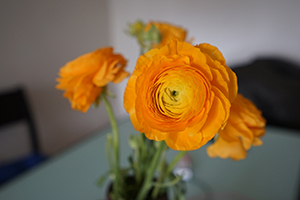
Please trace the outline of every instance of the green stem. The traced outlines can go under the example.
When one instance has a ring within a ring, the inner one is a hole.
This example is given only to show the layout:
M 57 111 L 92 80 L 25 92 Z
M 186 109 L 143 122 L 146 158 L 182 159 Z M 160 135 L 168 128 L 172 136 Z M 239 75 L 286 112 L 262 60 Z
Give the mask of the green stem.
M 162 158 L 164 159 L 161 159 L 159 169 L 160 173 L 159 171 L 159 176 L 156 182 L 158 183 L 162 183 L 164 180 L 165 174 L 165 170 L 167 165 L 166 163 L 165 156 L 167 149 L 167 147 L 166 144 L 161 157 Z M 159 192 L 160 189 L 155 183 L 154 188 L 154 189 L 152 193 L 152 199 L 157 199 Z
M 174 185 L 180 181 L 181 180 L 181 176 L 178 176 L 173 179 L 173 180 L 166 183 L 155 183 L 154 186 L 160 188 L 165 187 L 169 187 Z
M 175 166 L 187 152 L 185 151 L 181 151 L 178 153 L 177 154 L 173 160 L 169 165 L 166 171 L 165 175 L 167 176 L 171 173 Z
M 145 152 L 146 154 L 145 145 L 146 147 L 145 142 L 143 136 L 143 134 L 140 134 L 137 138 L 137 140 L 139 144 L 139 146 L 136 151 L 136 169 L 135 167 L 136 173 L 136 180 L 138 184 L 141 184 L 142 178 L 143 168 L 142 164 L 144 164 Z
M 160 141 L 162 142 L 159 142 L 159 146 L 154 156 L 148 169 L 147 170 L 146 176 L 141 188 L 139 192 L 136 200 L 144 200 L 149 191 L 149 190 L 152 186 L 152 182 L 155 170 L 156 170 L 157 166 L 164 148 L 164 141 Z
M 108 113 L 112 129 L 113 137 L 113 144 L 115 157 L 114 164 L 114 171 L 115 177 L 113 187 L 114 198 L 117 199 L 119 198 L 119 193 L 118 195 L 119 187 L 119 136 L 117 123 L 111 106 L 107 98 L 103 92 L 101 95 L 101 96 L 106 107 L 107 113 Z
M 160 183 L 164 181 L 169 175 L 171 173 L 175 166 L 187 152 L 186 151 L 182 151 L 178 153 L 177 153 L 175 157 L 172 161 L 168 166 L 166 170 L 167 171 L 161 172 L 161 173 L 162 177 L 161 175 L 159 182 L 160 180 Z M 156 184 L 153 192 L 153 197 L 156 198 L 157 198 L 159 190 L 158 184 L 157 186 Z

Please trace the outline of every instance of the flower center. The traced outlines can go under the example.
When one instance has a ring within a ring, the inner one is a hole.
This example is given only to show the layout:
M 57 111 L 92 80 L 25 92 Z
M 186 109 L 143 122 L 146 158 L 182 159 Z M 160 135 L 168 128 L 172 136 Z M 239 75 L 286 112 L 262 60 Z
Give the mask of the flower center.
M 179 92 L 174 90 L 172 93 L 173 96 L 177 96 L 179 93 Z
M 187 66 L 188 67 L 179 66 L 180 71 L 176 71 L 174 66 L 170 71 L 159 73 L 154 79 L 154 83 L 150 89 L 150 96 L 151 103 L 148 104 L 155 114 L 154 118 L 160 122 L 168 122 L 170 126 L 174 126 L 179 121 L 183 120 L 187 122 L 197 113 L 201 112 L 204 102 L 205 102 L 207 90 L 205 82 L 202 78 L 201 74 L 199 74 L 197 70 L 191 69 Z

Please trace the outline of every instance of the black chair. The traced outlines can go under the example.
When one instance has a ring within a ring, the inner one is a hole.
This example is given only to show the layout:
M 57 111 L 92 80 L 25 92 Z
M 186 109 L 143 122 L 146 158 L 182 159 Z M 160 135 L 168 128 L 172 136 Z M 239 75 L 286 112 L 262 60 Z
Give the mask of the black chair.
M 239 93 L 252 100 L 259 109 L 262 110 L 263 115 L 266 119 L 268 124 L 278 126 L 300 130 L 300 119 L 299 115 L 300 111 L 300 65 L 284 59 L 272 58 L 261 58 L 253 61 L 253 62 L 242 65 L 236 66 L 233 69 L 238 76 L 239 88 Z
M 46 157 L 42 155 L 39 144 L 36 130 L 32 116 L 24 93 L 24 89 L 20 88 L 17 88 L 12 90 L 3 92 L 0 95 L 0 128 L 14 125 L 14 123 L 24 121 L 28 126 L 28 135 L 30 139 L 31 153 L 15 161 L 8 163 L 1 163 L 0 168 L 0 186 L 23 172 L 35 166 L 44 161 Z

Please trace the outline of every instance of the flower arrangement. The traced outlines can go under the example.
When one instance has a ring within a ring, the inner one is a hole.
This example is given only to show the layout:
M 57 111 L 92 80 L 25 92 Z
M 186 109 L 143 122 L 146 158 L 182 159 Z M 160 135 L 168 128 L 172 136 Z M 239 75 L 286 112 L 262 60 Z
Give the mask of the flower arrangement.
M 155 22 L 144 23 L 140 21 L 129 25 L 127 33 L 136 38 L 141 49 L 141 55 L 138 59 L 134 70 L 129 78 L 124 96 L 124 106 L 129 115 L 134 128 L 142 134 L 130 135 L 129 144 L 133 151 L 129 158 L 129 167 L 120 167 L 119 160 L 119 135 L 117 123 L 108 99 L 111 95 L 106 87 L 109 82 L 118 83 L 128 77 L 129 73 L 125 71 L 126 61 L 122 55 L 113 53 L 113 48 L 102 48 L 82 56 L 68 63 L 60 69 L 57 88 L 65 91 L 63 96 L 69 100 L 73 109 L 86 112 L 92 104 L 98 105 L 102 101 L 105 105 L 112 125 L 112 134 L 107 134 L 106 152 L 110 170 L 107 174 L 112 178 L 112 190 L 109 194 L 109 199 L 120 200 L 144 200 L 157 199 L 165 195 L 169 188 L 174 188 L 174 200 L 184 199 L 185 190 L 181 177 L 172 173 L 176 164 L 188 151 L 198 149 L 214 138 L 214 143 L 207 148 L 207 152 L 210 157 L 230 158 L 234 160 L 240 160 L 245 158 L 251 146 L 261 145 L 262 141 L 258 139 L 264 135 L 266 122 L 261 113 L 252 102 L 238 93 L 237 78 L 234 72 L 228 67 L 222 54 L 216 47 L 206 43 L 194 45 L 186 40 L 187 30 L 167 23 Z M 171 162 L 166 161 L 165 154 L 169 149 L 178 150 L 177 154 Z M 99 179 L 99 184 L 103 183 L 106 176 Z

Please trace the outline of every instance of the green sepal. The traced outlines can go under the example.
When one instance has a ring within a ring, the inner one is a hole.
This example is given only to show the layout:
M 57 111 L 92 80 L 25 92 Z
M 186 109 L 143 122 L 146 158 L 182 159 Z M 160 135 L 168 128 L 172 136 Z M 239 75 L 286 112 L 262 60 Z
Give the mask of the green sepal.
M 136 37 L 138 37 L 142 31 L 143 31 L 145 26 L 143 22 L 139 20 L 137 22 L 128 24 L 128 27 L 126 31 L 125 32 L 130 35 Z

